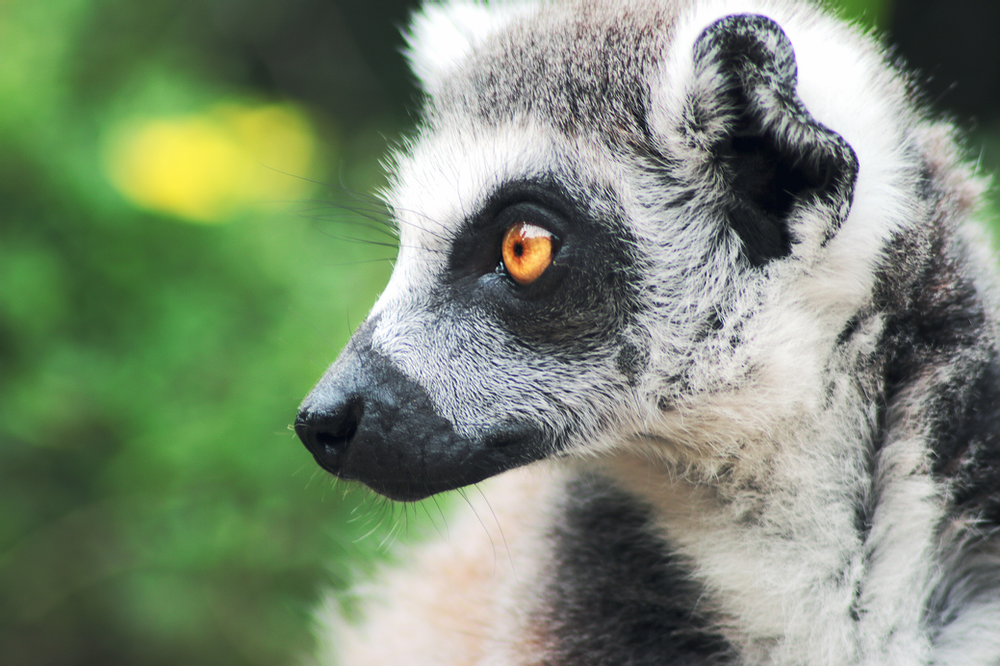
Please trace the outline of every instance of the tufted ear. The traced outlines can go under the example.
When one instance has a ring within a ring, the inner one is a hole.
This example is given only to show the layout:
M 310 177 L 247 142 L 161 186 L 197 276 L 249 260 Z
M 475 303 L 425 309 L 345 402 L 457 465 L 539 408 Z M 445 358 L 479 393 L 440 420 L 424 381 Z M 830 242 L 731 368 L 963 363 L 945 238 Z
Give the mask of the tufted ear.
M 829 241 L 849 215 L 859 165 L 855 154 L 843 138 L 815 120 L 796 94 L 797 68 L 793 46 L 779 25 L 765 16 L 744 14 L 724 17 L 705 29 L 694 44 L 694 84 L 684 112 L 687 133 L 711 154 L 715 180 L 723 185 L 722 203 L 724 214 L 743 243 L 747 260 L 758 266 L 791 253 L 795 239 L 789 221 L 804 206 L 820 207 L 828 220 L 822 242 Z
M 441 77 L 454 67 L 492 33 L 500 29 L 512 19 L 536 5 L 532 0 L 495 0 L 489 4 L 481 0 L 445 0 L 441 2 L 428 2 L 414 14 L 408 31 L 404 34 L 406 41 L 405 53 L 410 63 L 411 68 L 425 92 L 434 93 Z

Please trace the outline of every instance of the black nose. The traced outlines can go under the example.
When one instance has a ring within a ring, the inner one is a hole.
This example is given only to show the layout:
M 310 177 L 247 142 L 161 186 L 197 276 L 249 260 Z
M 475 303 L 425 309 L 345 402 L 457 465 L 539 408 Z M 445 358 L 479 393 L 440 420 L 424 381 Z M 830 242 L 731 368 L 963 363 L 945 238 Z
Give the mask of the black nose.
M 471 435 L 459 434 L 449 420 L 438 413 L 426 389 L 403 373 L 389 359 L 359 344 L 347 349 L 305 400 L 295 421 L 295 431 L 321 467 L 340 478 L 360 481 L 376 492 L 395 500 L 411 501 L 480 481 L 490 476 L 545 456 L 546 447 L 540 446 L 539 433 L 533 428 L 513 422 L 496 424 Z
M 362 400 L 357 399 L 336 404 L 331 411 L 324 410 L 316 411 L 306 408 L 300 410 L 294 426 L 295 432 L 322 468 L 333 474 L 343 477 L 344 462 L 352 440 L 357 432 L 360 421 L 364 414 L 364 405 Z

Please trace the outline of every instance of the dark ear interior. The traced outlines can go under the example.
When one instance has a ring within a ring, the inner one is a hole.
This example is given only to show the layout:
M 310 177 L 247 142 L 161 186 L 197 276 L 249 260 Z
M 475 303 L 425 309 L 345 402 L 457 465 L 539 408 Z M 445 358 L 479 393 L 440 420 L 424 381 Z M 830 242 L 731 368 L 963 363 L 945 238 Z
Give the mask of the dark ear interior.
M 722 200 L 728 222 L 742 241 L 748 262 L 758 266 L 791 253 L 794 240 L 788 223 L 797 206 L 805 204 L 821 205 L 829 210 L 831 221 L 826 238 L 832 237 L 849 212 L 858 168 L 857 157 L 845 141 L 813 118 L 796 95 L 797 68 L 792 45 L 780 27 L 768 17 L 744 14 L 725 17 L 706 28 L 696 42 L 694 55 L 697 79 L 708 84 L 699 89 L 694 100 L 694 117 L 719 121 L 724 130 L 713 138 L 710 149 L 727 188 Z

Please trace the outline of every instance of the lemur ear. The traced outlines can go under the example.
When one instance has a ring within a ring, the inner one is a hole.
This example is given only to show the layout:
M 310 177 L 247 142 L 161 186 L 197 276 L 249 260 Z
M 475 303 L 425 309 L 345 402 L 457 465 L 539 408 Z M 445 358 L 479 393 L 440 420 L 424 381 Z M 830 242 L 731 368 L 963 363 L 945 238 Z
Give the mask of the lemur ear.
M 404 33 L 406 44 L 405 52 L 412 70 L 424 91 L 433 94 L 441 78 L 469 54 L 490 34 L 501 28 L 510 20 L 533 5 L 533 0 L 510 0 L 488 4 L 480 0 L 445 0 L 441 2 L 427 2 L 413 16 L 409 30 Z
M 743 242 L 748 260 L 756 266 L 790 254 L 795 237 L 788 223 L 802 206 L 821 207 L 829 223 L 823 231 L 823 244 L 834 235 L 849 213 L 858 171 L 857 156 L 843 138 L 815 120 L 796 94 L 797 66 L 792 44 L 779 26 L 766 16 L 745 14 L 725 17 L 708 26 L 694 43 L 694 82 L 684 115 L 689 135 L 700 135 L 700 142 L 713 155 L 711 162 L 726 186 L 722 201 L 728 220 Z

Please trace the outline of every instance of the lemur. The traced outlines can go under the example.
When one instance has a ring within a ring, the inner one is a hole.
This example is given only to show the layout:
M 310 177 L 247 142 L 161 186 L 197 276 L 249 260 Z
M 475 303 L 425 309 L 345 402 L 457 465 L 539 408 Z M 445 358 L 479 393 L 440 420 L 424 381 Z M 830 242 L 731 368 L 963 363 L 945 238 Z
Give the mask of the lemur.
M 400 235 L 398 260 L 384 292 L 339 357 L 302 404 L 294 429 L 323 469 L 402 503 L 478 483 L 468 497 L 477 510 L 449 521 L 445 538 L 411 549 L 365 593 L 364 622 L 357 627 L 328 612 L 319 663 L 418 665 L 1000 665 L 1000 368 L 993 264 L 975 217 L 987 183 L 963 157 L 952 125 L 932 118 L 913 82 L 876 39 L 811 4 L 789 0 L 575 0 L 490 2 L 445 0 L 418 11 L 408 33 L 408 57 L 424 92 L 422 122 L 395 157 L 386 198 Z

